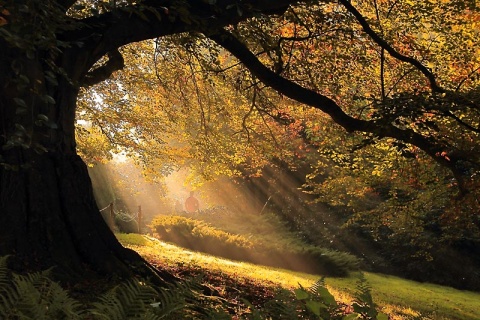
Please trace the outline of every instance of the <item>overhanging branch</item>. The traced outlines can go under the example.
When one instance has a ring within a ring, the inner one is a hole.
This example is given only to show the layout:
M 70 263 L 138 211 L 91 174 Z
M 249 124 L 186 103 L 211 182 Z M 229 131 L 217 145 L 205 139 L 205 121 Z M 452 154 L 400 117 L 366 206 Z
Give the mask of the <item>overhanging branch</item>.
M 290 6 L 300 1 L 296 0 L 251 0 L 247 5 L 235 0 L 217 0 L 212 4 L 206 1 L 186 1 L 182 3 L 170 0 L 145 0 L 137 4 L 118 7 L 113 11 L 77 20 L 78 27 L 58 34 L 59 40 L 71 43 L 82 43 L 81 51 L 74 47 L 70 51 L 72 61 L 78 61 L 83 70 L 77 70 L 71 78 L 75 80 L 83 78 L 88 74 L 87 80 L 81 82 L 88 86 L 98 82 L 94 79 L 102 79 L 101 73 L 111 68 L 106 68 L 93 72 L 89 70 L 99 59 L 108 53 L 130 43 L 185 32 L 196 32 L 207 29 L 216 29 L 240 22 L 259 14 L 277 14 L 285 11 Z M 67 0 L 57 0 L 61 3 L 71 3 Z
M 81 41 L 86 42 L 84 48 L 98 44 L 104 51 L 99 53 L 103 55 L 112 50 L 130 43 L 183 32 L 197 32 L 205 28 L 217 29 L 246 20 L 259 14 L 269 15 L 282 13 L 291 5 L 300 1 L 298 0 L 254 0 L 244 5 L 235 0 L 218 0 L 211 4 L 206 1 L 186 1 L 183 5 L 171 0 L 144 0 L 138 4 L 119 7 L 114 11 L 78 20 L 84 27 L 61 34 L 68 41 Z
M 328 114 L 332 120 L 350 132 L 359 131 L 357 132 L 371 133 L 380 138 L 390 137 L 418 147 L 434 159 L 439 164 L 449 169 L 453 173 L 459 184 L 459 187 L 462 193 L 466 192 L 465 183 L 465 178 L 461 170 L 456 164 L 463 162 L 470 162 L 458 149 L 448 153 L 449 148 L 440 142 L 428 137 L 422 135 L 410 129 L 401 129 L 391 124 L 369 120 L 356 119 L 346 114 L 338 104 L 330 98 L 304 87 L 277 74 L 261 63 L 255 55 L 240 41 L 230 33 L 223 29 L 214 34 L 209 34 L 208 37 L 226 49 L 239 59 L 258 79 L 268 86 L 280 93 L 292 99 L 320 110 Z
M 366 131 L 371 124 L 371 122 L 354 118 L 348 115 L 339 107 L 335 101 L 325 96 L 303 87 L 275 73 L 260 62 L 254 53 L 253 53 L 242 43 L 230 33 L 223 29 L 214 34 L 209 34 L 208 37 L 229 51 L 235 56 L 261 81 L 268 86 L 290 98 L 300 102 L 314 107 L 326 113 L 337 123 L 350 132 L 357 131 Z

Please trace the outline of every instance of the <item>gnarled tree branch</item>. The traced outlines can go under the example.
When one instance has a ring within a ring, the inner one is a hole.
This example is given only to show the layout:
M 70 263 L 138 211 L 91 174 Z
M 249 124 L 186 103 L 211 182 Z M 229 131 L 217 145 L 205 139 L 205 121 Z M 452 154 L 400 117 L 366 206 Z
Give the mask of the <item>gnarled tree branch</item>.
M 124 60 L 122 54 L 117 50 L 113 50 L 108 53 L 108 61 L 103 65 L 87 73 L 82 83 L 82 86 L 88 87 L 103 81 L 109 78 L 115 71 L 120 70 L 124 67 Z
M 222 29 L 214 34 L 209 34 L 208 37 L 229 51 L 235 56 L 261 81 L 268 86 L 280 93 L 290 98 L 320 110 L 328 114 L 332 120 L 350 132 L 358 131 L 359 132 L 370 133 L 380 138 L 390 137 L 418 147 L 426 153 L 441 165 L 449 169 L 453 174 L 458 182 L 459 188 L 462 193 L 466 193 L 466 178 L 462 171 L 460 163 L 471 162 L 459 150 L 455 150 L 448 152 L 450 148 L 442 143 L 431 138 L 420 134 L 410 129 L 401 129 L 391 124 L 387 124 L 373 120 L 364 120 L 355 118 L 345 113 L 339 105 L 331 99 L 323 95 L 301 86 L 277 74 L 261 63 L 256 56 L 240 41 L 230 33 Z
M 97 61 L 106 54 L 126 44 L 184 32 L 197 32 L 203 29 L 216 29 L 240 22 L 259 14 L 278 14 L 284 12 L 289 6 L 300 1 L 296 0 L 253 0 L 246 4 L 241 6 L 241 15 L 236 8 L 240 4 L 235 0 L 217 0 L 213 5 L 203 1 L 188 1 L 180 9 L 175 1 L 169 0 L 145 0 L 139 5 L 130 5 L 119 7 L 113 12 L 107 12 L 99 15 L 77 20 L 78 27 L 58 34 L 59 40 L 71 43 L 82 43 L 81 51 L 73 45 L 71 50 L 72 60 L 77 60 L 84 70 L 71 78 L 75 80 L 83 78 Z M 68 0 L 63 0 L 67 4 Z

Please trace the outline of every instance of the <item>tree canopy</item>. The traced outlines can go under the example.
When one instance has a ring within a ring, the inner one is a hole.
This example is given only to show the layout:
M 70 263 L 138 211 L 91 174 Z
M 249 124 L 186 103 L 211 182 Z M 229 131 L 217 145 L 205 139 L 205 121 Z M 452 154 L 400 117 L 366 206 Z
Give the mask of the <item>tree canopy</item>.
M 350 2 L 293 4 L 272 16 L 259 14 L 258 10 L 253 10 L 254 17 L 239 24 L 215 29 L 211 24 L 206 28 L 196 27 L 196 32 L 155 40 L 156 52 L 150 52 L 157 65 L 149 67 L 151 79 L 145 79 L 146 88 L 131 80 L 129 90 L 123 84 L 118 90 L 137 103 L 159 105 L 170 115 L 174 114 L 167 102 L 180 108 L 185 115 L 196 104 L 200 111 L 197 116 L 190 114 L 207 132 L 206 115 L 204 108 L 213 108 L 226 103 L 225 97 L 237 96 L 228 110 L 244 108 L 245 121 L 255 112 L 279 123 L 286 121 L 300 125 L 304 118 L 281 109 L 280 105 L 296 105 L 289 98 L 322 111 L 348 132 L 358 132 L 364 135 L 364 144 L 373 144 L 382 139 L 391 138 L 389 144 L 403 154 L 412 154 L 418 148 L 442 165 L 450 169 L 460 183 L 460 188 L 465 192 L 478 167 L 478 156 L 474 150 L 478 137 L 477 79 L 475 65 L 479 61 L 474 41 L 476 12 L 474 8 L 454 2 L 441 1 L 416 4 L 373 1 L 364 6 L 361 13 Z M 239 4 L 235 13 L 241 19 L 248 14 Z M 145 98 L 132 96 L 136 91 L 141 96 L 147 88 L 152 94 Z M 141 59 L 146 59 L 144 47 L 142 57 L 137 57 L 136 63 L 142 64 Z M 178 88 L 177 97 L 172 97 L 171 87 Z M 128 109 L 120 107 L 120 100 L 108 104 L 118 104 L 118 111 Z M 190 96 L 196 96 L 197 101 L 191 102 Z M 221 6 L 216 1 L 211 7 Z M 437 14 L 431 15 L 429 10 L 434 10 Z M 438 24 L 440 18 L 447 23 Z M 225 49 L 237 59 L 232 59 Z
M 118 147 L 141 156 L 146 163 L 163 165 L 162 170 L 195 161 L 204 175 L 236 174 L 241 170 L 249 170 L 251 174 L 275 157 L 296 165 L 298 160 L 310 157 L 317 163 L 310 187 L 325 193 L 325 186 L 314 180 L 326 165 L 337 164 L 337 179 L 347 179 L 344 169 L 356 173 L 356 177 L 373 185 L 371 176 L 388 175 L 395 162 L 419 165 L 437 163 L 422 172 L 442 172 L 443 179 L 408 180 L 411 187 L 436 183 L 446 186 L 455 185 L 470 211 L 478 206 L 480 113 L 479 106 L 479 62 L 478 23 L 480 15 L 474 1 L 432 0 L 422 2 L 385 0 L 360 1 L 214 0 L 183 1 L 179 0 L 110 1 L 84 0 L 7 0 L 0 2 L 0 46 L 1 124 L 0 151 L 2 197 L 13 194 L 9 203 L 1 202 L 3 225 L 17 223 L 16 235 L 9 231 L 2 239 L 2 252 L 11 252 L 24 223 L 48 225 L 50 218 L 69 230 L 78 229 L 77 240 L 85 238 L 91 228 L 86 221 L 96 210 L 86 173 L 77 156 L 76 134 L 80 138 L 79 151 L 88 161 L 109 156 L 105 149 Z M 41 196 L 31 196 L 46 183 L 53 189 L 48 201 Z M 84 255 L 94 242 L 74 245 Z M 88 125 L 74 132 L 76 119 L 84 120 Z M 15 189 L 10 188 L 11 181 L 24 181 Z M 349 186 L 337 180 L 329 186 Z M 43 242 L 50 243 L 49 235 L 42 235 Z M 105 239 L 106 249 L 114 244 Z

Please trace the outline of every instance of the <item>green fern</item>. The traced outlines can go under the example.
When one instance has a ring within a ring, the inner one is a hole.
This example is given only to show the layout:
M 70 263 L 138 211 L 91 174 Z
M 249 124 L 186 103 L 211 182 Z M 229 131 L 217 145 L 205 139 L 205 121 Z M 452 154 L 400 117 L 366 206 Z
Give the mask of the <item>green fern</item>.
M 93 308 L 89 310 L 90 314 L 94 316 L 97 319 L 121 320 L 126 319 L 159 319 L 154 312 L 152 304 L 155 300 L 158 294 L 152 287 L 139 282 L 133 279 L 125 283 L 119 285 L 113 288 L 99 298 L 99 301 L 92 304 Z
M 115 287 L 103 295 L 98 302 L 92 303 L 93 307 L 89 312 L 97 319 L 197 319 L 226 319 L 224 309 L 219 306 L 220 302 L 199 293 L 200 287 L 197 279 L 186 281 L 181 281 L 167 285 L 166 287 L 157 289 L 143 283 L 133 280 Z
M 338 304 L 333 295 L 329 291 L 326 286 L 324 277 L 322 277 L 309 288 L 307 290 L 301 286 L 297 289 L 295 291 L 296 298 L 304 303 L 305 307 L 309 314 L 314 315 L 319 319 L 343 319 L 343 313 L 342 306 Z
M 173 319 L 177 318 L 180 319 L 180 316 L 188 313 L 189 305 L 187 302 L 188 296 L 191 296 L 191 291 L 190 293 L 186 286 L 181 283 L 171 284 L 169 287 L 160 289 L 159 294 L 157 298 L 158 302 L 156 304 L 156 314 L 160 316 L 161 319 Z
M 376 309 L 376 305 L 373 300 L 371 293 L 371 287 L 368 282 L 363 273 L 360 273 L 357 282 L 356 287 L 356 291 L 354 295 L 354 302 L 352 306 L 355 312 L 358 313 L 361 319 L 369 319 L 388 320 L 388 316 L 382 313 L 379 313 Z
M 276 293 L 275 298 L 265 303 L 263 307 L 262 314 L 259 319 L 283 319 L 288 320 L 301 318 L 299 312 L 299 304 L 295 301 L 291 291 L 284 289 L 279 289 Z
M 0 260 L 0 298 L 2 302 L 0 310 L 0 317 L 7 319 L 54 319 L 80 319 L 82 315 L 79 303 L 68 296 L 68 292 L 63 289 L 57 284 L 48 278 L 49 271 L 31 273 L 24 276 L 15 274 L 9 271 L 7 264 L 8 257 L 2 257 Z
M 171 284 L 164 288 L 157 289 L 136 280 L 131 280 L 117 286 L 104 294 L 88 308 L 83 307 L 79 302 L 69 297 L 68 292 L 49 279 L 49 271 L 31 273 L 24 276 L 12 273 L 7 266 L 7 257 L 0 257 L 0 319 L 37 319 L 41 320 L 60 319 L 168 319 L 231 319 L 222 300 L 200 294 L 202 289 L 199 278 L 186 281 L 181 281 Z
M 15 289 L 15 288 L 12 284 L 11 278 L 9 270 L 7 266 L 7 262 L 8 256 L 3 256 L 5 257 L 0 257 L 0 318 L 5 320 L 11 311 L 14 307 L 15 303 L 18 299 L 18 294 Z
M 259 309 L 254 306 L 248 301 L 244 299 L 242 299 L 242 302 L 247 306 L 250 311 L 250 313 L 244 315 L 245 319 L 252 320 L 261 320 L 266 319 L 265 315 L 264 317 L 265 311 L 261 312 Z
M 325 279 L 325 277 L 322 277 L 322 278 L 315 282 L 309 289 L 315 299 L 320 301 L 324 304 L 330 309 L 334 309 L 338 308 L 338 305 L 334 297 L 329 291 L 326 286 Z
M 90 309 L 83 308 L 79 302 L 69 297 L 68 292 L 49 279 L 49 270 L 20 276 L 10 271 L 7 266 L 7 257 L 0 257 L 0 319 L 106 319 L 110 320 L 137 319 L 204 319 L 227 320 L 233 317 L 228 311 L 233 312 L 235 307 L 218 297 L 213 297 L 203 294 L 204 288 L 201 276 L 193 279 L 175 282 L 163 288 L 156 289 L 149 285 L 135 280 L 130 280 L 110 290 L 93 303 Z M 250 313 L 242 314 L 243 318 L 251 320 L 278 319 L 369 319 L 387 320 L 387 316 L 376 311 L 368 283 L 363 274 L 360 274 L 353 306 L 355 313 L 345 315 L 344 305 L 338 304 L 326 287 L 324 277 L 307 289 L 301 286 L 293 292 L 280 289 L 276 297 L 260 308 L 256 308 L 247 302 L 243 303 L 249 308 Z
M 225 301 L 218 297 L 203 294 L 202 291 L 206 288 L 201 284 L 203 281 L 203 275 L 199 275 L 196 277 L 171 284 L 167 289 L 177 295 L 177 301 L 180 305 L 181 311 L 174 309 L 167 319 L 231 319 L 231 315 L 226 311 L 228 308 L 225 303 Z M 175 306 L 175 305 L 171 303 L 175 301 L 169 301 L 169 303 L 164 303 L 162 309 L 162 313 L 165 313 L 166 307 L 170 305 Z M 172 318 L 172 316 L 176 316 L 179 318 Z

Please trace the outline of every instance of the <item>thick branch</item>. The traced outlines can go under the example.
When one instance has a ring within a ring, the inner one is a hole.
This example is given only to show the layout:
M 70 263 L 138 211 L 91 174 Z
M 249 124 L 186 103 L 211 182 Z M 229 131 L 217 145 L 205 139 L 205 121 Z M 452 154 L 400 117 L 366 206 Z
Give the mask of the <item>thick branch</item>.
M 195 32 L 211 28 L 219 28 L 240 22 L 260 13 L 267 14 L 277 14 L 285 11 L 290 4 L 295 4 L 299 0 L 253 0 L 244 5 L 235 0 L 217 0 L 212 6 L 206 1 L 188 1 L 181 5 L 177 1 L 169 0 L 146 0 L 137 5 L 130 5 L 96 16 L 89 17 L 78 21 L 78 27 L 73 30 L 65 31 L 58 34 L 59 40 L 71 43 L 81 43 L 81 50 L 75 44 L 68 53 L 71 61 L 76 61 L 75 74 L 70 74 L 70 79 L 83 83 L 83 79 L 95 63 L 107 53 L 129 43 L 185 32 Z
M 349 12 L 353 14 L 362 27 L 365 32 L 373 40 L 382 48 L 388 52 L 391 56 L 399 60 L 410 64 L 423 73 L 428 80 L 429 80 L 431 89 L 436 92 L 446 92 L 443 88 L 439 87 L 437 83 L 434 74 L 430 70 L 417 60 L 413 58 L 405 56 L 397 51 L 391 46 L 381 37 L 372 29 L 366 20 L 358 10 L 353 6 L 349 0 L 338 0 Z
M 299 0 L 264 0 L 250 1 L 248 5 L 241 6 L 241 15 L 237 9 L 238 1 L 234 0 L 217 0 L 214 5 L 210 5 L 205 1 L 189 1 L 180 8 L 176 1 L 168 0 L 147 0 L 138 5 L 126 6 L 110 12 L 96 16 L 89 17 L 79 21 L 82 27 L 72 31 L 63 33 L 60 37 L 65 38 L 66 41 L 81 41 L 89 47 L 95 44 L 104 51 L 97 52 L 102 56 L 112 50 L 133 42 L 136 42 L 182 32 L 197 32 L 201 28 L 218 28 L 237 23 L 258 14 L 271 14 L 284 12 L 289 5 L 294 4 Z
M 207 35 L 213 40 L 236 56 L 255 76 L 265 84 L 270 87 L 290 98 L 314 107 L 328 114 L 335 122 L 343 127 L 349 132 L 358 131 L 366 131 L 371 123 L 367 121 L 354 118 L 348 115 L 338 106 L 336 102 L 329 98 L 304 87 L 277 74 L 268 68 L 259 61 L 255 54 L 251 52 L 248 48 L 231 34 L 223 30 L 215 34 Z
M 113 50 L 108 53 L 108 61 L 103 65 L 87 73 L 82 84 L 83 87 L 88 87 L 103 81 L 107 79 L 116 71 L 121 70 L 124 66 L 124 60 L 122 54 L 117 50 Z
M 328 114 L 332 120 L 350 132 L 356 131 L 373 134 L 381 138 L 390 137 L 418 147 L 425 152 L 441 165 L 451 170 L 459 183 L 460 190 L 463 192 L 467 191 L 463 188 L 464 180 L 461 170 L 457 167 L 457 163 L 463 161 L 468 162 L 468 159 L 466 159 L 456 152 L 459 156 L 454 156 L 446 153 L 447 147 L 410 129 L 401 129 L 391 124 L 387 124 L 370 120 L 370 121 L 353 118 L 344 112 L 336 102 L 325 96 L 311 90 L 303 87 L 294 82 L 284 78 L 271 70 L 261 63 L 253 53 L 242 43 L 231 34 L 221 29 L 218 33 L 207 35 L 213 40 L 236 56 L 260 81 L 282 94 L 301 103 L 314 107 Z

